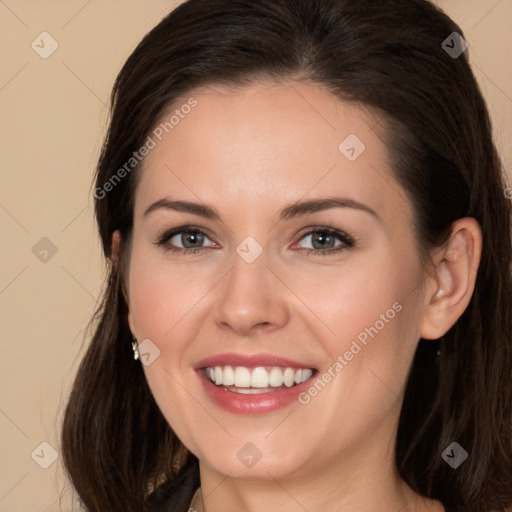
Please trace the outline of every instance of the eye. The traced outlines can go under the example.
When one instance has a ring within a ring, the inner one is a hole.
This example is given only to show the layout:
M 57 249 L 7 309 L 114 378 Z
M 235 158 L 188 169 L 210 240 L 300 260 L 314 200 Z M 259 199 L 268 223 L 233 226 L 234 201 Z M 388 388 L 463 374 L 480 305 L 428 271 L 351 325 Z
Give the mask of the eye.
M 211 241 L 206 232 L 201 228 L 190 226 L 182 226 L 182 227 L 171 229 L 158 236 L 155 245 L 159 246 L 163 246 L 165 251 L 184 254 L 193 254 L 207 250 L 218 245 Z M 355 246 L 354 238 L 340 230 L 328 227 L 320 227 L 311 230 L 301 236 L 299 242 L 305 240 L 309 240 L 309 247 L 302 248 L 308 255 L 321 256 L 337 253 Z M 210 241 L 210 245 L 204 245 L 205 241 Z M 296 244 L 291 248 L 296 248 Z
M 190 226 L 186 226 L 167 231 L 158 236 L 158 240 L 155 244 L 159 246 L 163 246 L 165 250 L 177 253 L 197 253 L 208 249 L 208 247 L 214 247 L 215 243 L 205 246 L 203 245 L 206 240 L 210 240 L 203 229 Z
M 340 252 L 341 251 L 354 247 L 355 244 L 354 239 L 347 234 L 337 229 L 326 227 L 321 227 L 309 231 L 300 238 L 300 241 L 309 240 L 309 247 L 304 248 L 307 254 L 317 256 L 322 256 Z

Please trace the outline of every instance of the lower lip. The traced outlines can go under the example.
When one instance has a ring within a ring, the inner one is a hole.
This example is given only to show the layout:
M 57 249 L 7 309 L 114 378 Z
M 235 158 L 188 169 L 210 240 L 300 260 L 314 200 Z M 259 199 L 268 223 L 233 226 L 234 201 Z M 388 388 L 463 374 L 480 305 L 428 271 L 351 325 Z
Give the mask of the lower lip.
M 207 395 L 216 405 L 229 412 L 238 414 L 251 415 L 258 415 L 273 412 L 285 407 L 294 401 L 298 399 L 298 395 L 309 387 L 317 372 L 314 371 L 312 377 L 306 381 L 292 387 L 276 391 L 266 392 L 259 394 L 243 394 L 227 390 L 222 386 L 217 386 L 207 379 L 203 370 L 196 370 L 202 385 Z

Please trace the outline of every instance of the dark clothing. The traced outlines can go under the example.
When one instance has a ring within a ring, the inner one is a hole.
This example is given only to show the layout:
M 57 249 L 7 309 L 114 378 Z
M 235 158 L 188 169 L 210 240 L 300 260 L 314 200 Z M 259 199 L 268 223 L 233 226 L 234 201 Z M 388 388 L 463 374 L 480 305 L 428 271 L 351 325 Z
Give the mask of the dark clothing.
M 187 463 L 175 480 L 162 484 L 148 499 L 148 507 L 151 512 L 188 512 L 191 501 L 195 492 L 200 487 L 199 468 L 197 458 L 191 456 Z

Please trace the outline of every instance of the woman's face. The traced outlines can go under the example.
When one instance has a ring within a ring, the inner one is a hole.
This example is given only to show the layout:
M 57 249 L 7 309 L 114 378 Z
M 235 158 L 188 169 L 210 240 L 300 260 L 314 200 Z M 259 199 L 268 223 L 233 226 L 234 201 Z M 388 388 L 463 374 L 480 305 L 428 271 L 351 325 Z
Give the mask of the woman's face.
M 176 106 L 175 120 L 151 133 L 152 140 L 136 192 L 133 239 L 128 290 L 130 328 L 140 343 L 146 378 L 160 409 L 180 439 L 210 469 L 232 477 L 264 479 L 306 474 L 341 465 L 354 468 L 350 478 L 370 467 L 379 471 L 393 460 L 394 439 L 406 380 L 420 334 L 420 325 L 426 301 L 424 278 L 413 235 L 413 215 L 409 200 L 391 172 L 387 150 L 374 128 L 376 119 L 352 105 L 339 100 L 321 88 L 286 81 L 280 85 L 232 89 L 211 87 L 195 91 Z M 208 382 L 206 366 L 220 368 L 211 372 L 221 385 Z M 309 377 L 308 369 L 315 372 L 306 382 L 292 387 L 292 381 Z

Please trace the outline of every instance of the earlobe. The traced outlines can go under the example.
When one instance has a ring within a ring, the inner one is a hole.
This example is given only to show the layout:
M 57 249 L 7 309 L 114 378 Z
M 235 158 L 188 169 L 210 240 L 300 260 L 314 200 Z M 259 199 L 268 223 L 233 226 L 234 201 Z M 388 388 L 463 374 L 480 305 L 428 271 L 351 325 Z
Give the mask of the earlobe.
M 127 317 L 130 330 L 133 336 L 136 338 L 136 332 L 134 324 L 133 317 L 131 313 L 131 311 L 129 311 Z
M 444 335 L 456 322 L 466 309 L 472 297 L 481 256 L 482 244 L 482 234 L 480 226 L 475 218 L 462 218 L 454 222 L 449 240 L 435 257 L 435 266 L 433 275 L 428 279 L 427 293 L 425 297 L 425 308 L 420 327 L 420 336 L 425 339 L 437 339 Z

